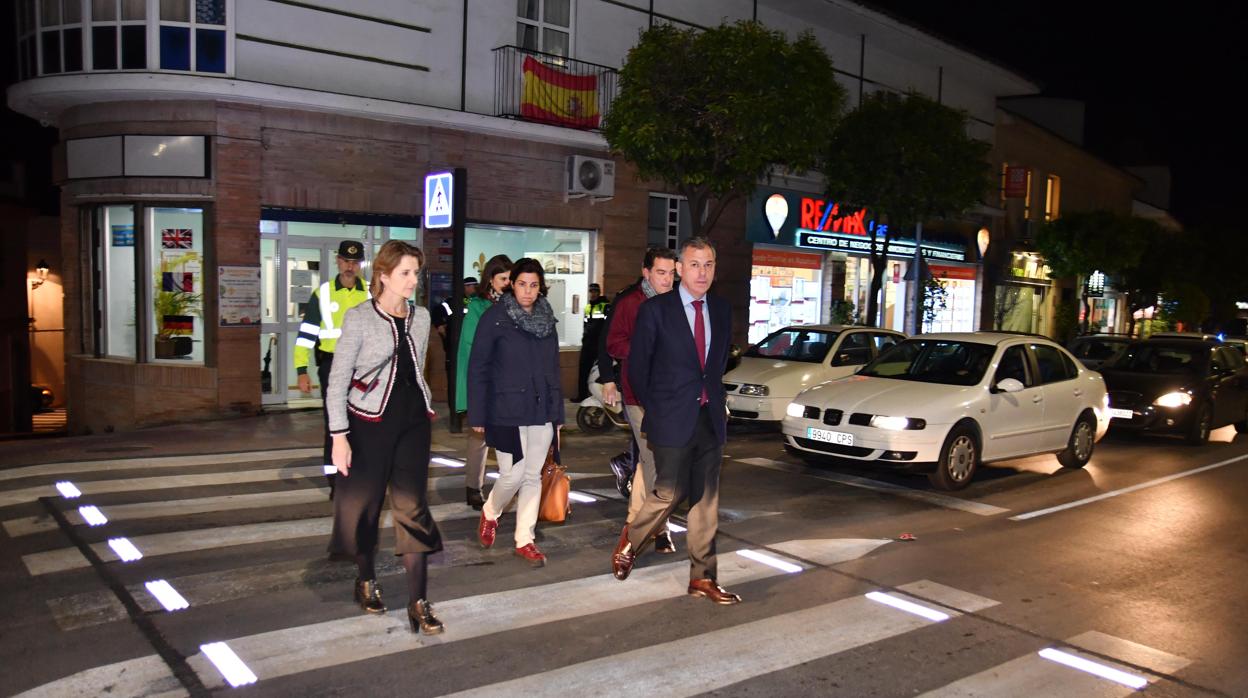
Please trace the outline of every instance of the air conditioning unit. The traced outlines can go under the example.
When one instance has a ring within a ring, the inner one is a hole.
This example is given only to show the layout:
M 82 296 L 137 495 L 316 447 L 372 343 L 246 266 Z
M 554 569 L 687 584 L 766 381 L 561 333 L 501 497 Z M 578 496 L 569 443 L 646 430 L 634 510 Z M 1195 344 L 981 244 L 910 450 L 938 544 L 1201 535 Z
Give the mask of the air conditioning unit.
M 596 200 L 614 197 L 615 164 L 612 160 L 578 155 L 572 155 L 567 157 L 567 193 L 569 197 L 591 196 Z

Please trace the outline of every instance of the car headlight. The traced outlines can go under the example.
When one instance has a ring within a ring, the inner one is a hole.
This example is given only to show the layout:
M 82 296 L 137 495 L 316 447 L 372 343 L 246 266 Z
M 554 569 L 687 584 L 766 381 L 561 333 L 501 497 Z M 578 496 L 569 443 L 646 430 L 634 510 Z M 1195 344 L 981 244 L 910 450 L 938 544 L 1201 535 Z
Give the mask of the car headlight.
M 748 384 L 743 384 L 739 390 L 739 394 L 749 396 L 757 396 L 761 397 L 769 395 L 769 389 L 766 385 Z
M 1180 391 L 1175 391 L 1163 395 L 1157 398 L 1153 404 L 1157 406 L 1171 408 L 1181 407 L 1189 405 L 1192 401 L 1192 396 L 1188 393 Z
M 787 416 L 797 418 L 803 417 L 805 409 L 805 406 L 795 402 L 790 402 L 786 409 Z
M 926 424 L 925 420 L 900 417 L 896 417 L 879 415 L 875 415 L 870 418 L 870 426 L 887 430 L 920 430 L 925 428 Z

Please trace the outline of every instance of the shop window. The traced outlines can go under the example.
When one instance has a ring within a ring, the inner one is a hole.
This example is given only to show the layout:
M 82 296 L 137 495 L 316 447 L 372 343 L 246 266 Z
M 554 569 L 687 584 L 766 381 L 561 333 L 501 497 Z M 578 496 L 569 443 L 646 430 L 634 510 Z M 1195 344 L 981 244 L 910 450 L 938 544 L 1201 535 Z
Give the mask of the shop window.
M 96 353 L 100 356 L 145 361 L 203 363 L 205 326 L 203 312 L 204 274 L 204 213 L 202 209 L 111 205 L 96 208 L 93 215 L 95 242 L 95 306 L 98 310 Z
M 594 233 L 590 231 L 510 226 L 468 225 L 465 232 L 465 266 L 459 275 L 481 277 L 487 260 L 497 254 L 505 254 L 514 261 L 528 256 L 543 264 L 548 291 L 547 297 L 558 321 L 557 328 L 561 347 L 579 347 L 583 329 L 583 309 L 588 299 L 588 285 L 593 280 L 592 253 L 595 248 Z
M 1057 219 L 1060 215 L 1060 177 L 1053 175 L 1048 175 L 1046 181 L 1045 210 L 1045 221 L 1051 221 Z
M 517 0 L 517 47 L 548 53 L 563 57 L 569 57 L 571 53 L 571 31 L 572 25 L 571 0 Z
M 649 245 L 678 250 L 681 244 L 691 236 L 691 224 L 688 201 L 683 197 L 665 194 L 650 194 L 648 202 L 647 228 Z
M 204 278 L 204 241 L 203 210 L 196 208 L 148 208 L 146 240 L 151 274 L 148 356 L 157 361 L 182 361 L 202 363 L 204 359 L 204 331 L 203 306 Z
M 96 209 L 94 223 L 97 242 L 96 248 L 97 298 L 96 306 L 99 311 L 99 342 L 98 351 L 99 355 L 133 360 L 137 357 L 136 306 L 136 279 L 135 214 L 133 206 L 106 206 Z

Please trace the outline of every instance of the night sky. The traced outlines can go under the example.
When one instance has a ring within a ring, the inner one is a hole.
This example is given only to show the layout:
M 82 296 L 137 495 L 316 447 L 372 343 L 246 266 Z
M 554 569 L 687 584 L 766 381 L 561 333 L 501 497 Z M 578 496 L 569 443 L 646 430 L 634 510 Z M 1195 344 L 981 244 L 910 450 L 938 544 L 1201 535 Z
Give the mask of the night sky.
M 1241 131 L 1248 114 L 1235 104 L 1245 85 L 1245 49 L 1248 12 L 1241 2 L 1134 3 L 1099 0 L 1034 2 L 897 0 L 870 0 L 868 4 L 1015 70 L 1043 87 L 1043 95 L 1080 99 L 1086 103 L 1085 148 L 1117 165 L 1166 164 L 1173 170 L 1171 210 L 1186 226 L 1237 225 L 1243 192 Z
M 1010 67 L 1043 86 L 1045 95 L 1083 99 L 1087 105 L 1085 146 L 1114 164 L 1169 164 L 1173 175 L 1172 212 L 1187 225 L 1238 225 L 1238 202 L 1243 196 L 1241 126 L 1248 114 L 1235 104 L 1245 85 L 1245 51 L 1248 4 L 1223 2 L 1129 3 L 1111 0 L 1051 0 L 1041 3 L 1002 2 L 998 0 L 869 0 L 868 4 Z M 26 160 L 35 199 L 49 213 L 56 213 L 56 193 L 49 185 L 48 149 L 55 141 L 55 132 L 5 108 L 0 111 L 0 156 Z M 0 50 L 0 73 L 6 86 L 15 77 L 13 50 Z M 13 12 L 0 12 L 0 32 L 5 46 L 12 46 Z

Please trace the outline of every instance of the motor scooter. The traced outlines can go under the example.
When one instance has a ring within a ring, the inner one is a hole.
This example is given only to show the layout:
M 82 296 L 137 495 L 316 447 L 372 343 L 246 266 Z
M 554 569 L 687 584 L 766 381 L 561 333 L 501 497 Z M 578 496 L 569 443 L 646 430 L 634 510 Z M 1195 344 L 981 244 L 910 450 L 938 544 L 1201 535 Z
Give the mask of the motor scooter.
M 579 403 L 576 418 L 578 427 L 582 432 L 590 434 L 604 434 L 616 428 L 628 431 L 629 427 L 621 404 L 611 406 L 604 404 L 602 392 L 602 385 L 597 382 L 598 374 L 598 369 L 596 365 L 590 369 L 588 381 L 590 396 Z

